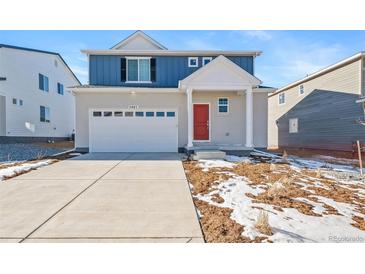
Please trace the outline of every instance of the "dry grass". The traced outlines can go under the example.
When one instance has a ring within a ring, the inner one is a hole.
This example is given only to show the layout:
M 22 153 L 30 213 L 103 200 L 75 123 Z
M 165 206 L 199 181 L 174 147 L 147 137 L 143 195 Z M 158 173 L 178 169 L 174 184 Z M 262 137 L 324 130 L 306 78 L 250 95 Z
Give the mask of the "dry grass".
M 272 229 L 271 228 L 269 224 L 269 220 L 268 213 L 262 210 L 261 210 L 259 214 L 255 224 L 255 228 L 261 233 L 269 236 L 273 235 Z

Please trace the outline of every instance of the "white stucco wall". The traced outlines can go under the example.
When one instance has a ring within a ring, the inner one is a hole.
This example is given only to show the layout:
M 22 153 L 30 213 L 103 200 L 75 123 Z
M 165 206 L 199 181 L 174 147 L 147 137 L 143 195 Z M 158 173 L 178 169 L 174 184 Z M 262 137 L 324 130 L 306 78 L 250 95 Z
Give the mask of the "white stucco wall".
M 178 133 L 178 143 L 179 147 L 184 147 L 187 143 L 187 118 L 186 93 L 152 93 L 155 89 L 151 89 L 151 93 L 140 93 L 135 94 L 123 93 L 77 93 L 75 97 L 76 99 L 76 141 L 75 146 L 79 148 L 85 148 L 89 147 L 89 109 L 98 108 L 117 108 L 124 109 L 131 105 L 138 105 L 140 109 L 158 109 L 177 108 L 179 128 Z M 239 144 L 243 145 L 245 142 L 245 96 L 237 95 L 237 92 L 193 92 L 193 103 L 210 103 L 211 119 L 211 144 Z M 254 143 L 256 147 L 266 147 L 267 141 L 267 93 L 254 93 Z M 217 103 L 219 97 L 228 97 L 230 106 L 229 114 L 219 114 Z
M 0 48 L 0 60 L 1 76 L 6 77 L 6 81 L 0 81 L 0 94 L 6 96 L 6 136 L 39 137 L 65 137 L 70 135 L 74 128 L 74 96 L 68 91 L 67 87 L 79 84 L 74 78 L 71 73 L 62 62 L 59 57 L 55 55 L 8 48 Z M 50 107 L 50 113 L 51 123 L 40 122 L 40 105 Z M 49 78 L 49 93 L 39 89 L 38 76 L 39 72 Z M 64 95 L 57 94 L 57 82 L 64 84 Z M 19 99 L 23 100 L 23 106 L 15 105 L 11 102 L 13 98 Z

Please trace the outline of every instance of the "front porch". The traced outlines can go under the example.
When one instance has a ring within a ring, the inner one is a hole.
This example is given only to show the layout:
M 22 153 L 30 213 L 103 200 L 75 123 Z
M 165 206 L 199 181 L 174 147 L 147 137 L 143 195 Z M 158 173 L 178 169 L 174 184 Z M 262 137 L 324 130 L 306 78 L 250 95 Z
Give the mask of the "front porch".
M 251 151 L 254 147 L 254 111 L 253 92 L 259 85 L 261 81 L 238 66 L 223 56 L 220 56 L 215 59 L 191 75 L 180 82 L 179 88 L 186 93 L 187 105 L 187 132 L 188 136 L 187 140 L 186 151 L 191 152 L 202 150 L 243 151 Z M 219 106 L 215 103 L 222 98 L 229 102 L 229 113 L 220 113 Z M 211 101 L 214 96 L 216 101 Z

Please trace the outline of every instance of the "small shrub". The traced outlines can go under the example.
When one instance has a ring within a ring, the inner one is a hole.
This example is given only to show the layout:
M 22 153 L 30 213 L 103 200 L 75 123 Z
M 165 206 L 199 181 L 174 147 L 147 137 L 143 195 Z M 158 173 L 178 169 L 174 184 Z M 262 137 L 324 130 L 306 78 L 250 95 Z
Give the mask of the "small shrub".
M 271 228 L 269 224 L 269 218 L 267 212 L 261 210 L 256 221 L 255 226 L 255 227 L 260 233 L 271 236 L 273 233 Z

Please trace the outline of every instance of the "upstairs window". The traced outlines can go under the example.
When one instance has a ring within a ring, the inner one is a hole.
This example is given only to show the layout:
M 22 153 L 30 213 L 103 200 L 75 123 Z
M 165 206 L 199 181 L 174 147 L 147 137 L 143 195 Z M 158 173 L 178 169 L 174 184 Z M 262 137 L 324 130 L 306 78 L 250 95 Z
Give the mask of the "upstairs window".
M 189 57 L 188 60 L 188 66 L 191 67 L 198 67 L 198 57 Z
M 212 61 L 212 57 L 203 57 L 202 60 L 202 64 L 203 66 L 207 64 L 211 61 Z
M 139 57 L 137 58 L 127 58 L 127 82 L 151 82 L 151 70 L 150 58 L 145 58 Z
M 57 93 L 61 95 L 65 94 L 64 93 L 64 88 L 63 84 L 59 83 L 57 83 Z
M 219 98 L 218 101 L 218 112 L 221 113 L 228 113 L 229 111 L 229 103 L 228 98 Z
M 299 93 L 300 95 L 304 94 L 304 87 L 305 86 L 301 85 L 299 87 Z
M 40 120 L 41 122 L 45 122 L 49 123 L 50 121 L 50 109 L 49 107 L 41 106 L 40 107 Z
M 278 99 L 279 97 L 279 105 L 285 104 L 285 93 L 280 93 Z
M 41 74 L 39 74 L 39 89 L 44 91 L 49 92 L 49 81 L 48 77 Z

